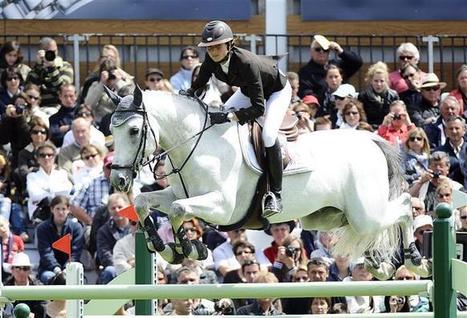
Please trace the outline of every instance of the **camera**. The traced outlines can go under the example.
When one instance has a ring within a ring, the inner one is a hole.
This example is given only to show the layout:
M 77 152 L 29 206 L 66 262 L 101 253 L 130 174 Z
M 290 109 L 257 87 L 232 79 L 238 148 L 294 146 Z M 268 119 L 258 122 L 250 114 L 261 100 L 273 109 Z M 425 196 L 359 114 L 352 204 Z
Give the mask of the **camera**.
M 25 104 L 20 104 L 15 106 L 15 111 L 17 115 L 19 115 L 23 114 L 25 109 L 26 109 L 27 105 Z
M 290 246 L 288 247 L 286 247 L 285 252 L 285 254 L 289 257 L 294 257 L 295 255 L 295 248 Z
M 436 171 L 434 172 L 433 173 L 433 178 L 436 179 L 440 177 L 440 172 Z
M 114 71 L 110 71 L 109 74 L 108 79 L 110 80 L 114 80 L 116 79 L 116 75 L 115 75 Z
M 45 59 L 50 62 L 54 61 L 56 59 L 56 55 L 55 51 L 49 50 L 48 49 L 45 53 Z
M 400 114 L 394 114 L 393 119 L 396 120 L 400 120 L 402 118 Z

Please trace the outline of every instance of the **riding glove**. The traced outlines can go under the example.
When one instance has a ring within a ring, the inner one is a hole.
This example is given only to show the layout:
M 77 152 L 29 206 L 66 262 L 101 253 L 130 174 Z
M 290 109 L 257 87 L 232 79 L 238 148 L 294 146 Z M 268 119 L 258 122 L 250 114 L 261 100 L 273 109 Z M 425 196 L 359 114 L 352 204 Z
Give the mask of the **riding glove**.
M 188 97 L 194 97 L 195 93 L 194 95 L 194 90 L 191 88 L 187 88 L 189 89 L 183 90 L 184 89 L 179 90 L 179 95 L 187 96 Z
M 210 120 L 211 124 L 220 124 L 225 123 L 230 121 L 228 117 L 228 113 L 216 112 L 209 112 Z

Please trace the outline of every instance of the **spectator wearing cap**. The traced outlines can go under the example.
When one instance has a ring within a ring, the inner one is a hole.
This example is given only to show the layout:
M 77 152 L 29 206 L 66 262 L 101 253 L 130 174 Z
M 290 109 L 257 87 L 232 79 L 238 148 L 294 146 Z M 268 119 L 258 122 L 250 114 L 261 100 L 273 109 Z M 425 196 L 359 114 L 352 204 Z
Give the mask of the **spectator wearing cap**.
M 346 81 L 359 70 L 363 63 L 362 58 L 355 53 L 348 50 L 344 50 L 339 44 L 333 41 L 330 41 L 321 35 L 315 35 L 311 44 L 311 58 L 309 62 L 299 70 L 300 85 L 299 90 L 299 96 L 301 97 L 311 94 L 317 96 L 319 100 L 323 100 L 323 97 L 327 89 L 327 85 L 325 80 L 326 72 L 326 67 L 332 63 L 342 69 L 344 83 Z M 330 51 L 334 51 L 339 58 L 330 60 Z
M 382 137 L 391 143 L 391 144 L 401 148 L 406 142 L 409 136 L 410 132 L 415 126 L 412 122 L 407 110 L 406 106 L 403 101 L 399 100 L 395 100 L 389 107 L 389 113 L 384 117 L 383 122 L 378 128 L 378 135 Z
M 192 46 L 187 46 L 182 49 L 180 55 L 180 59 L 181 67 L 178 72 L 173 75 L 170 79 L 170 82 L 176 92 L 189 89 L 191 87 L 192 79 L 192 73 L 195 66 L 199 64 L 199 54 L 196 48 Z
M 39 203 L 44 200 L 46 205 L 47 203 L 58 194 L 69 195 L 72 189 L 72 183 L 70 182 L 66 171 L 55 166 L 55 160 L 57 153 L 57 149 L 52 143 L 47 141 L 38 146 L 35 151 L 35 157 L 39 164 L 39 169 L 35 172 L 30 172 L 27 176 L 26 184 L 29 198 L 28 203 L 28 208 L 29 218 L 32 219 L 33 213 L 37 208 Z
M 382 311 L 384 302 L 384 296 L 345 296 L 346 301 L 349 314 L 350 313 L 378 313 Z M 344 279 L 343 282 L 350 281 L 371 281 L 373 277 L 371 273 L 369 273 L 364 264 L 365 262 L 364 258 L 360 257 L 352 262 L 350 266 L 351 276 Z
M 81 156 L 80 152 L 82 147 L 90 145 L 91 143 L 100 149 L 101 153 L 103 154 L 107 153 L 107 149 L 105 147 L 105 139 L 101 132 L 98 139 L 99 140 L 92 140 L 91 131 L 91 122 L 86 119 L 82 117 L 75 118 L 72 123 L 72 130 L 74 142 L 66 146 L 61 146 L 58 156 L 58 163 L 59 167 L 67 171 L 71 179 L 72 171 L 72 166 L 74 162 L 80 160 Z
M 32 265 L 30 261 L 29 256 L 25 253 L 22 252 L 15 255 L 11 264 L 11 276 L 4 281 L 4 286 L 32 286 L 41 285 L 38 281 L 31 276 Z M 20 303 L 23 303 L 29 306 L 30 309 L 35 318 L 45 318 L 45 309 L 46 301 L 28 300 L 23 300 L 21 301 L 16 301 L 7 305 L 5 309 L 4 314 L 9 317 L 11 317 L 7 315 L 10 314 L 15 306 Z
M 349 84 L 341 84 L 337 89 L 332 95 L 335 101 L 335 107 L 332 111 L 330 117 L 331 122 L 333 128 L 338 128 L 342 125 L 344 121 L 343 116 L 343 109 L 346 103 L 348 102 L 350 98 L 356 98 L 358 94 L 357 93 L 353 85 Z
M 419 251 L 422 251 L 424 238 L 424 232 L 428 231 L 432 231 L 433 227 L 433 220 L 431 216 L 427 215 L 420 215 L 415 218 L 413 224 L 414 231 L 415 243 Z
M 73 219 L 68 217 L 70 212 L 69 205 L 69 200 L 66 196 L 58 195 L 52 199 L 50 203 L 51 217 L 41 223 L 37 227 L 37 233 L 38 251 L 40 256 L 40 260 L 38 270 L 38 277 L 43 284 L 49 284 L 53 278 L 60 274 L 65 269 L 66 265 L 69 261 L 74 262 L 79 262 L 83 250 L 84 242 L 83 228 L 80 223 Z M 56 249 L 52 248 L 52 244 L 67 234 L 71 234 L 71 256 L 65 253 Z
M 95 214 L 97 208 L 107 203 L 111 188 L 110 181 L 111 166 L 113 158 L 113 152 L 109 152 L 104 158 L 103 163 L 103 175 L 95 178 L 87 185 L 83 187 L 73 195 L 70 209 L 72 213 L 83 225 L 88 226 L 92 225 L 92 220 Z
M 388 68 L 386 64 L 380 61 L 369 67 L 366 76 L 367 87 L 360 92 L 358 98 L 362 103 L 366 114 L 368 123 L 375 129 L 382 123 L 384 118 L 389 112 L 389 107 L 392 102 L 399 99 L 397 92 L 389 88 Z
M 416 126 L 421 127 L 428 124 L 436 122 L 437 119 L 440 114 L 440 108 L 439 110 L 440 101 L 440 97 L 442 89 L 446 87 L 446 83 L 439 80 L 438 76 L 434 73 L 428 73 L 423 79 L 420 88 L 422 97 L 421 101 L 417 104 L 411 105 L 411 109 L 409 109 L 409 115 L 413 120 Z
M 295 221 L 291 219 L 291 221 L 272 224 L 265 230 L 266 234 L 272 235 L 273 240 L 270 246 L 266 248 L 263 252 L 265 256 L 272 265 L 278 256 L 279 246 L 283 246 L 286 239 L 291 233 L 295 226 Z
M 309 133 L 313 131 L 314 121 L 317 111 L 319 107 L 318 101 L 314 95 L 308 95 L 304 97 L 303 101 L 295 104 L 293 108 L 293 111 L 298 119 L 297 126 L 299 130 L 299 134 Z
M 456 116 L 460 116 L 460 105 L 458 101 L 455 97 L 451 96 L 447 96 L 444 100 L 441 101 L 440 110 L 440 115 L 434 123 L 427 124 L 423 128 L 426 133 L 430 143 L 430 147 L 433 149 L 442 145 L 446 143 L 447 139 L 446 124 L 449 117 Z
M 152 91 L 163 90 L 163 84 L 164 74 L 160 69 L 156 68 L 148 68 L 145 75 L 145 82 L 146 88 L 148 91 Z

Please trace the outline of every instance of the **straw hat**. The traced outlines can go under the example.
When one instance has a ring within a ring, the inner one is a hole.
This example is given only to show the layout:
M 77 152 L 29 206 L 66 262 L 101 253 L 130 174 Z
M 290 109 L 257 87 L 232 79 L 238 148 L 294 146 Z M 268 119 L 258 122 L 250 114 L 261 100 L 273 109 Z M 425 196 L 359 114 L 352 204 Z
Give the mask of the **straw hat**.
M 434 73 L 428 73 L 424 78 L 421 86 L 419 87 L 422 88 L 426 88 L 431 87 L 440 86 L 441 89 L 445 88 L 448 85 L 444 82 L 440 82 L 438 76 Z

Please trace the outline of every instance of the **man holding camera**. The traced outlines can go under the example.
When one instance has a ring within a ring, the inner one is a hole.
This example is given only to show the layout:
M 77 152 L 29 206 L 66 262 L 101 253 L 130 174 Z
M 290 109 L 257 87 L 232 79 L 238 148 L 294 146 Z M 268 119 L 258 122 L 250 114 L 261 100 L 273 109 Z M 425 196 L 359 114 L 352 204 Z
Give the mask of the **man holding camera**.
M 41 107 L 46 107 L 45 111 L 50 115 L 56 112 L 59 104 L 58 99 L 58 92 L 60 87 L 65 84 L 69 84 L 73 83 L 73 69 L 71 64 L 61 58 L 58 54 L 58 49 L 56 41 L 49 37 L 43 37 L 40 42 L 40 48 L 37 53 L 37 61 L 34 67 L 27 77 L 27 82 L 31 82 L 41 87 Z
M 409 193 L 414 197 L 418 197 L 420 200 L 424 201 L 427 213 L 431 214 L 434 210 L 436 203 L 437 205 L 436 189 L 441 182 L 449 182 L 452 189 L 457 190 L 462 189 L 462 184 L 452 180 L 448 177 L 450 166 L 450 159 L 447 153 L 440 151 L 434 151 L 429 158 L 429 167 L 427 171 L 423 173 L 419 179 L 413 183 L 409 189 Z

